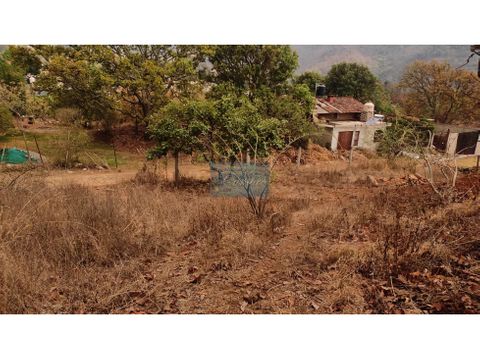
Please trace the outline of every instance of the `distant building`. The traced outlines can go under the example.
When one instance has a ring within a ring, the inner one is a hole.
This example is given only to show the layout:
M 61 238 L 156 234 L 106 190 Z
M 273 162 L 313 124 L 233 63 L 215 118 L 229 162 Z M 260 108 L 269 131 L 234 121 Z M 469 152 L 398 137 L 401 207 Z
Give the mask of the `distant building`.
M 313 117 L 315 124 L 324 130 L 320 138 L 319 143 L 333 151 L 342 150 L 349 150 L 352 148 L 364 148 L 372 150 L 376 149 L 383 131 L 387 125 L 384 121 L 384 115 L 375 114 L 374 109 L 374 104 L 370 102 L 363 104 L 352 97 L 317 96 L 316 99 Z
M 445 124 L 437 124 L 435 126 L 433 141 L 433 147 L 439 151 L 451 156 L 466 155 L 480 155 L 480 128 L 468 127 L 463 127 Z

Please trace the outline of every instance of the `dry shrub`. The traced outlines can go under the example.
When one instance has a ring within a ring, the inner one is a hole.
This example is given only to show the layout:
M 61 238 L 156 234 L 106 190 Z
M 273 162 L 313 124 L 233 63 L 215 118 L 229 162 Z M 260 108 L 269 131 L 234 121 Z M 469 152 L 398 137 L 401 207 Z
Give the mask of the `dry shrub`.
M 143 185 L 147 184 L 152 185 L 157 185 L 160 181 L 160 177 L 158 173 L 157 165 L 156 161 L 153 166 L 150 166 L 146 164 L 148 163 L 144 163 L 140 170 L 139 170 L 135 176 L 134 181 L 136 184 Z
M 220 263 L 225 264 L 229 268 L 238 268 L 245 265 L 250 257 L 257 256 L 263 252 L 266 242 L 263 231 L 264 227 L 249 210 L 244 198 L 205 198 L 202 202 L 197 204 L 194 215 L 192 216 L 190 225 L 186 239 L 190 241 L 201 242 L 202 263 L 208 268 L 215 267 Z
M 80 110 L 76 108 L 70 108 L 66 107 L 68 108 L 58 108 L 55 112 L 55 119 L 61 122 L 62 124 L 70 126 L 73 125 L 79 125 L 84 124 L 85 120 Z
M 408 173 L 415 173 L 419 164 L 418 160 L 408 157 L 394 157 L 396 158 L 387 159 L 388 166 L 391 170 L 396 171 L 400 171 Z
M 138 276 L 143 259 L 160 258 L 173 246 L 187 240 L 195 239 L 206 243 L 206 256 L 211 258 L 217 255 L 210 250 L 222 251 L 222 243 L 231 258 L 244 257 L 259 250 L 257 239 L 248 229 L 252 219 L 242 199 L 216 199 L 180 192 L 161 191 L 157 188 L 137 187 L 130 185 L 103 191 L 96 191 L 77 186 L 54 189 L 38 184 L 24 185 L 2 193 L 0 200 L 0 269 L 2 273 L 0 287 L 0 312 L 54 312 L 75 311 L 106 312 L 115 311 L 118 301 L 125 304 L 126 298 L 109 299 L 118 289 L 113 274 L 128 264 L 127 280 L 121 282 L 127 293 L 137 287 Z M 53 286 L 51 277 L 56 285 L 62 284 L 62 304 L 60 308 L 49 307 L 46 298 Z M 81 288 L 77 282 L 84 275 L 83 283 L 103 281 L 105 298 L 95 300 L 95 291 L 87 286 Z M 79 304 L 78 298 L 89 299 L 88 307 L 73 306 L 66 298 L 76 299 L 75 303 Z M 98 279 L 99 274 L 106 276 L 103 280 Z
M 382 158 L 372 158 L 365 161 L 358 162 L 353 164 L 353 166 L 354 170 L 359 171 L 365 171 L 384 172 L 388 167 L 387 160 Z
M 51 139 L 52 145 L 56 150 L 56 152 L 52 159 L 53 165 L 60 167 L 70 168 L 75 166 L 79 161 L 80 156 L 87 148 L 91 140 L 88 134 L 79 130 L 74 129 L 72 130 L 68 130 L 66 134 Z

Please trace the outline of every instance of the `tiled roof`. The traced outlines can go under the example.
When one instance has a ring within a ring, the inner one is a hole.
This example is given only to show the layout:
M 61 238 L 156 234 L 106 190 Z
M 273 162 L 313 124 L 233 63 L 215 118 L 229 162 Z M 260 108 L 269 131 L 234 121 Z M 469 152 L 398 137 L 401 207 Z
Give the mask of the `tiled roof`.
M 316 113 L 320 114 L 333 113 L 362 113 L 364 105 L 359 101 L 351 97 L 332 97 L 317 97 L 316 100 L 316 106 L 315 104 Z

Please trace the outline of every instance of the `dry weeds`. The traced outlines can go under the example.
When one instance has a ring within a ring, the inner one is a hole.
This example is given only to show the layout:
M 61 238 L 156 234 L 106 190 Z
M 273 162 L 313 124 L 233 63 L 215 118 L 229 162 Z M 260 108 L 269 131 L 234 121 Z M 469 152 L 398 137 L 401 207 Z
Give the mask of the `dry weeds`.
M 44 185 L 41 174 L 23 177 L 7 188 L 4 180 L 0 198 L 0 312 L 5 313 L 377 313 L 478 313 L 480 301 L 480 240 L 478 236 L 480 176 L 466 175 L 460 177 L 457 185 L 460 195 L 454 203 L 444 204 L 433 196 L 429 185 L 408 184 L 373 187 L 358 180 L 372 174 L 380 173 L 398 177 L 416 169 L 408 164 L 390 164 L 381 159 L 371 158 L 353 165 L 350 169 L 342 161 L 325 167 L 283 166 L 276 174 L 267 216 L 260 221 L 251 213 L 245 199 L 210 197 L 207 183 L 185 179 L 178 189 L 144 170 L 135 181 L 98 190 L 81 186 L 55 187 Z

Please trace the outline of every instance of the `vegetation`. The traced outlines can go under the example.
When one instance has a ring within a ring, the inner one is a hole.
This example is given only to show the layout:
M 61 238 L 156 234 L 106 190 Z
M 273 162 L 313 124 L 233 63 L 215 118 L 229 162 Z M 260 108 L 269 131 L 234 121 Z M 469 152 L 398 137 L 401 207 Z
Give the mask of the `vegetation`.
M 0 105 L 0 134 L 4 133 L 8 130 L 13 127 L 13 117 L 10 110 L 7 107 Z
M 478 235 L 480 179 L 476 174 L 464 175 L 444 159 L 424 148 L 431 139 L 433 122 L 398 115 L 379 136 L 379 154 L 353 149 L 347 162 L 343 153 L 333 153 L 317 145 L 308 146 L 308 139 L 315 134 L 311 113 L 314 105 L 314 84 L 324 80 L 318 72 L 307 72 L 296 76 L 297 56 L 289 46 L 72 46 L 9 47 L 0 57 L 0 127 L 2 147 L 26 147 L 31 151 L 41 151 L 46 166 L 0 166 L 0 313 L 207 313 L 475 313 L 479 308 L 478 270 L 480 265 Z M 334 65 L 325 80 L 330 91 L 338 95 L 374 101 L 377 109 L 396 115 L 406 112 L 422 117 L 432 113 L 449 123 L 477 113 L 476 89 L 470 75 L 438 65 L 411 65 L 400 86 L 381 86 L 367 67 L 350 62 Z M 268 191 L 259 195 L 247 189 L 247 196 L 215 198 L 209 190 L 212 169 L 220 163 L 225 166 L 248 163 L 276 169 L 268 174 Z M 413 74 L 436 86 L 418 87 Z M 34 84 L 26 83 L 27 74 L 37 75 Z M 17 127 L 9 130 L 13 113 Z M 117 171 L 99 171 L 118 165 Z M 430 110 L 428 100 L 436 100 Z
M 211 197 L 204 182 L 196 181 L 185 187 L 173 189 L 163 182 L 156 186 L 128 183 L 109 187 L 107 191 L 72 185 L 65 187 L 44 186 L 38 174 L 20 178 L 1 193 L 0 246 L 0 312 L 5 313 L 443 313 L 474 313 L 478 311 L 478 224 L 480 213 L 473 197 L 478 196 L 478 178 L 466 178 L 457 185 L 460 195 L 455 206 L 444 205 L 432 197 L 428 185 L 406 186 L 410 180 L 401 180 L 405 173 L 399 159 L 390 165 L 383 159 L 356 160 L 351 171 L 345 171 L 346 163 L 325 163 L 321 166 L 296 168 L 293 172 L 287 167 L 278 173 L 271 196 L 271 206 L 265 219 L 258 221 L 245 208 L 241 199 Z M 379 176 L 392 176 L 404 182 L 397 186 L 393 182 L 374 188 L 363 178 L 372 174 Z M 5 188 L 19 173 L 1 173 L 1 189 Z
M 363 102 L 369 101 L 373 101 L 374 94 L 378 85 L 378 81 L 366 66 L 355 63 L 340 63 L 332 66 L 326 77 L 325 83 L 329 94 L 337 96 L 351 96 Z
M 325 83 L 325 77 L 320 74 L 319 72 L 313 71 L 306 71 L 300 75 L 295 78 L 295 83 L 299 84 L 303 84 L 306 85 L 313 95 L 315 95 L 316 87 L 316 85 Z
M 411 115 L 432 118 L 439 122 L 446 123 L 458 122 L 463 123 L 470 123 L 476 120 L 480 114 L 479 110 L 480 98 L 480 82 L 473 73 L 465 70 L 452 68 L 449 64 L 434 61 L 428 62 L 416 61 L 407 67 L 401 79 L 399 86 L 402 91 L 399 101 L 407 112 Z
M 418 121 L 402 119 L 396 119 L 382 133 L 378 148 L 378 152 L 383 155 L 389 157 L 393 157 L 401 155 L 404 153 L 420 154 L 427 145 L 433 134 L 434 125 L 431 121 L 424 119 Z

